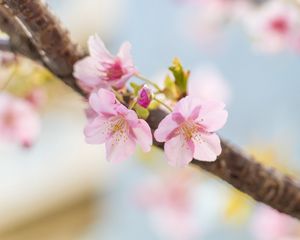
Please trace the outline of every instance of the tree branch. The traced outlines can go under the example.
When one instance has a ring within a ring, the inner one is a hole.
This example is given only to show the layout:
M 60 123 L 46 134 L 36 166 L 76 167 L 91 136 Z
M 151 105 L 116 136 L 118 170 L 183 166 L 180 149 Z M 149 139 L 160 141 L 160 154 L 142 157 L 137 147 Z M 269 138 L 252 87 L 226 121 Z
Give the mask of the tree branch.
M 9 10 L 19 22 L 19 27 L 23 26 L 22 33 L 25 29 L 26 36 L 38 51 L 42 63 L 52 72 L 58 77 L 60 78 L 68 85 L 76 91 L 82 93 L 81 89 L 77 86 L 76 82 L 72 80 L 73 65 L 76 61 L 84 56 L 82 50 L 81 52 L 77 45 L 72 42 L 67 31 L 61 25 L 59 21 L 49 10 L 45 4 L 38 0 L 21 0 L 15 1 L 5 0 L 1 0 L 0 4 Z M 7 29 L 6 33 L 11 34 L 11 30 Z M 10 35 L 14 37 L 14 34 Z M 26 46 L 28 44 L 22 44 Z
M 3 39 L 0 43 L 1 50 L 8 51 L 21 54 L 33 60 L 39 61 L 40 57 L 40 56 L 37 50 L 25 33 L 21 26 L 10 12 L 9 10 L 2 6 L 0 6 L 0 26 L 1 30 L 7 33 L 10 37 L 9 42 Z
M 300 183 L 283 174 L 273 169 L 266 168 L 244 153 L 222 140 L 222 153 L 215 162 L 202 162 L 194 160 L 192 163 L 222 179 L 238 189 L 246 193 L 256 200 L 264 203 L 278 210 L 279 211 L 300 219 Z M 76 83 L 75 79 L 72 77 L 73 65 L 76 60 L 80 59 L 83 55 L 70 40 L 66 31 L 60 25 L 57 19 L 48 11 L 47 7 L 37 0 L 3 0 L 0 4 L 5 4 L 18 18 L 26 28 L 31 35 L 30 40 L 39 52 L 44 52 L 40 59 L 53 73 L 59 77 L 76 91 L 82 94 Z M 163 111 L 158 109 L 151 112 L 147 120 L 152 130 L 156 129 L 159 123 L 167 114 Z M 162 144 L 155 142 L 156 146 L 163 148 Z

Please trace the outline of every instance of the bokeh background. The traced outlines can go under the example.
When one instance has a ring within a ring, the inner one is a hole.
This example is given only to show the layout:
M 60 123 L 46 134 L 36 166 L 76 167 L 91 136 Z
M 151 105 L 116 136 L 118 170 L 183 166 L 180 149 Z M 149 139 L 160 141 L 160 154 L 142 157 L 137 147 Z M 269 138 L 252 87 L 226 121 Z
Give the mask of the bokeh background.
M 120 164 L 106 163 L 104 146 L 92 146 L 85 143 L 82 131 L 85 124 L 84 108 L 85 104 L 81 98 L 54 79 L 47 102 L 40 113 L 42 128 L 37 142 L 28 150 L 11 143 L 0 143 L 0 239 L 41 239 L 66 240 L 70 239 L 91 240 L 97 239 L 114 240 L 128 239 L 163 240 L 187 240 L 192 239 L 221 240 L 271 240 L 300 239 L 300 225 L 292 220 L 280 215 L 264 206 L 256 203 L 218 179 L 198 169 L 192 167 L 182 170 L 173 169 L 167 165 L 163 153 L 156 149 L 144 156 L 139 150 L 132 159 Z M 299 81 L 300 71 L 299 53 L 292 51 L 281 51 L 275 54 L 261 52 L 254 48 L 251 38 L 246 34 L 240 21 L 222 23 L 217 30 L 209 24 L 205 32 L 201 32 L 202 20 L 197 18 L 203 6 L 192 1 L 160 0 L 143 1 L 137 0 L 48 0 L 49 5 L 71 32 L 72 37 L 84 46 L 89 35 L 97 33 L 103 38 L 109 49 L 116 52 L 123 41 L 127 40 L 132 43 L 135 64 L 143 74 L 159 82 L 174 57 L 179 57 L 185 67 L 195 72 L 209 71 L 221 78 L 221 90 L 226 92 L 226 100 L 229 113 L 228 123 L 220 134 L 225 138 L 242 147 L 262 162 L 298 177 L 300 170 L 298 140 L 300 133 L 300 111 Z

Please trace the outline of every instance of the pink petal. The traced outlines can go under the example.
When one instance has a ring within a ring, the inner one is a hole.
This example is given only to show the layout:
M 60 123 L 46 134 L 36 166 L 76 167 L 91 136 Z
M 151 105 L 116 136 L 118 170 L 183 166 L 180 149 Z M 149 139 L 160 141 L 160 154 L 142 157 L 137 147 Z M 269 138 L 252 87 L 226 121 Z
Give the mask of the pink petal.
M 121 46 L 117 55 L 121 60 L 122 62 L 125 67 L 131 67 L 133 66 L 133 62 L 131 54 L 131 44 L 128 42 L 124 42 Z
M 188 96 L 183 98 L 175 105 L 174 110 L 174 112 L 178 112 L 182 114 L 183 117 L 187 119 L 188 118 L 190 117 L 194 110 L 194 109 L 200 105 L 201 101 L 200 99 Z
M 172 114 L 169 114 L 160 122 L 158 128 L 155 130 L 154 135 L 155 139 L 159 142 L 163 142 L 167 141 L 170 134 L 177 128 L 178 128 L 178 124 L 173 119 L 173 118 Z
M 201 107 L 199 115 L 195 122 L 197 122 L 204 126 L 206 131 L 210 132 L 214 132 L 222 128 L 226 122 L 227 121 L 228 113 L 226 110 L 224 110 L 225 105 L 222 102 L 206 101 L 201 104 Z
M 117 89 L 123 88 L 128 80 L 131 78 L 135 71 L 133 71 L 129 69 L 125 70 L 129 73 L 123 75 L 120 79 L 112 81 L 111 80 L 111 85 Z
M 88 108 L 86 109 L 85 110 L 85 114 L 87 118 L 87 119 L 89 122 L 94 120 L 98 115 L 97 112 L 95 112 L 92 108 Z
M 193 157 L 194 146 L 192 142 L 190 141 L 186 141 L 181 134 L 180 134 L 176 136 L 167 141 L 164 146 L 165 153 L 169 164 L 176 167 L 182 167 L 186 165 L 190 162 L 192 161 Z
M 41 127 L 40 124 L 40 119 L 37 112 L 28 104 L 24 101 L 15 106 L 16 107 L 14 111 L 16 111 L 16 118 L 15 133 L 17 138 L 20 142 L 21 144 L 32 145 L 32 144 L 37 138 L 40 132 Z
M 128 123 L 129 123 L 130 127 L 136 127 L 138 125 L 139 121 L 138 117 L 135 111 L 129 109 L 124 106 L 125 105 L 120 104 L 117 109 L 118 113 L 119 113 L 124 116 Z M 122 108 L 122 112 L 121 110 Z
M 115 110 L 116 98 L 114 94 L 114 93 L 105 89 L 101 89 L 96 93 L 92 93 L 89 98 L 89 103 L 91 107 L 95 112 L 100 113 L 106 115 L 115 115 Z
M 115 59 L 114 58 L 109 52 L 106 48 L 104 43 L 101 38 L 97 35 L 94 35 L 89 37 L 88 44 L 90 54 L 93 58 L 97 59 L 101 62 L 103 61 L 107 62 L 111 62 Z
M 74 64 L 74 72 L 73 74 L 76 79 L 78 79 L 80 84 L 83 85 L 93 88 L 97 86 L 100 82 L 101 81 L 99 77 L 101 75 L 100 74 L 96 66 L 97 66 L 97 62 L 92 58 L 91 57 L 87 57 L 83 59 L 78 61 Z
M 134 140 L 130 137 L 129 136 L 128 132 L 124 131 L 123 133 L 115 134 L 110 138 L 107 140 L 105 145 L 106 147 L 106 156 L 108 161 L 113 162 L 121 162 L 129 158 L 134 153 L 136 144 L 135 144 Z
M 209 161 L 207 162 L 215 161 L 218 155 L 220 155 L 221 151 L 222 151 L 219 137 L 215 133 L 213 134 L 203 134 L 199 135 L 195 138 L 193 138 L 193 142 L 195 146 L 194 154 L 194 158 L 201 161 Z
M 109 131 L 108 127 L 109 125 L 109 121 L 108 119 L 106 120 L 100 117 L 97 117 L 92 121 L 88 123 L 84 130 L 84 134 L 86 138 L 86 142 L 90 144 L 101 144 L 105 142 L 109 135 Z
M 206 100 L 218 100 L 226 102 L 230 99 L 230 92 L 229 87 L 227 83 L 224 79 L 221 73 L 216 69 L 212 67 L 202 68 L 196 69 L 191 73 L 188 84 L 188 95 L 191 96 L 200 98 Z
M 185 118 L 180 114 L 182 113 L 176 112 L 174 113 L 172 113 L 172 120 L 173 120 L 179 125 L 185 121 Z
M 3 94 L 3 92 L 0 96 L 0 138 L 4 138 L 2 139 L 11 141 L 9 140 L 15 141 L 19 143 L 24 146 L 31 146 L 38 136 L 40 132 L 40 119 L 38 114 L 30 103 L 23 99 L 17 98 L 8 94 Z M 11 116 L 9 122 L 7 120 L 7 116 Z
M 137 143 L 140 145 L 144 152 L 148 152 L 151 150 L 152 140 L 153 142 L 152 137 L 151 130 L 149 126 L 145 120 L 140 119 L 138 125 L 134 128 L 132 129 L 136 138 Z

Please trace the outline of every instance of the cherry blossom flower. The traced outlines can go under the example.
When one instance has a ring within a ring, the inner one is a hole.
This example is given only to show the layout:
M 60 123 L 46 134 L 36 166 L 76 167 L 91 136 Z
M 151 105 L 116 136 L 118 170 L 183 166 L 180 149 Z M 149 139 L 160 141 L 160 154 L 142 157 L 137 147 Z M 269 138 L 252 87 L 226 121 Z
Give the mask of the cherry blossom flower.
M 136 72 L 130 52 L 131 46 L 129 42 L 126 42 L 121 46 L 117 56 L 113 56 L 106 48 L 102 40 L 96 35 L 89 37 L 88 44 L 90 56 L 76 62 L 74 66 L 74 76 L 78 79 L 78 83 L 85 91 L 90 92 L 97 89 L 102 88 L 110 89 L 112 87 L 118 89 L 123 88 L 129 78 Z
M 150 128 L 146 121 L 138 118 L 136 113 L 132 110 L 127 109 L 126 107 L 117 101 L 115 95 L 111 92 L 101 88 L 99 91 L 91 94 L 89 98 L 90 109 L 87 112 L 88 122 L 84 132 L 87 143 L 94 144 L 100 144 L 105 143 L 107 159 L 112 162 L 120 162 L 128 158 L 134 153 L 136 144 L 140 145 L 143 151 L 147 152 L 150 151 L 152 143 L 152 136 Z
M 227 83 L 220 72 L 216 69 L 212 67 L 208 67 L 204 68 L 199 68 L 191 72 L 190 77 L 188 83 L 188 95 L 206 100 L 216 100 L 228 103 L 230 98 L 230 91 L 229 87 Z
M 154 133 L 155 139 L 159 142 L 165 142 L 164 148 L 167 159 L 170 165 L 182 167 L 188 164 L 194 158 L 200 161 L 214 161 L 221 152 L 221 146 L 219 136 L 214 132 L 223 127 L 227 119 L 227 111 L 223 109 L 225 106 L 222 102 L 212 101 L 202 101 L 196 98 L 188 96 L 179 101 L 175 106 L 173 112 L 165 117 L 160 123 L 157 130 Z
M 34 109 L 32 105 L 25 100 L 17 98 L 3 92 L 0 96 L 0 138 L 3 140 L 17 142 L 24 147 L 30 147 L 37 138 L 40 132 L 40 122 L 39 117 L 37 113 Z
M 254 40 L 255 45 L 258 50 L 269 53 L 276 53 L 289 48 L 293 40 L 295 33 L 299 29 L 300 25 L 300 18 L 297 9 L 292 4 L 286 3 L 282 1 L 270 1 L 262 6 L 261 9 L 255 11 L 247 17 L 246 22 L 246 27 L 250 35 Z
M 185 18 L 184 22 L 184 26 L 183 32 L 205 50 L 216 50 L 216 44 L 219 45 L 224 39 L 224 28 L 231 20 L 235 20 L 239 19 L 241 15 L 245 15 L 250 7 L 249 1 L 241 0 L 191 0 L 187 1 L 183 1 L 192 7 Z
M 41 88 L 35 88 L 37 89 L 33 89 L 30 93 L 25 96 L 25 100 L 27 100 L 34 108 L 38 109 L 43 106 L 44 103 L 46 102 L 47 98 L 45 90 Z
M 151 102 L 152 98 L 152 93 L 150 88 L 146 85 L 144 85 L 140 90 L 138 94 L 138 96 L 137 103 L 141 106 L 145 108 L 147 108 Z
M 162 239 L 182 240 L 195 239 L 199 234 L 199 228 L 195 211 L 193 202 L 195 199 L 195 195 L 193 195 L 195 188 L 191 172 L 180 171 L 169 174 L 165 176 L 157 177 L 149 177 L 138 186 L 135 195 L 135 201 L 140 208 L 147 210 L 153 227 L 157 233 L 161 235 Z
M 257 211 L 254 215 L 251 227 L 251 229 L 257 240 L 282 240 L 295 239 L 293 240 L 299 239 L 299 234 L 297 234 L 297 230 L 299 227 L 299 223 L 294 219 L 284 214 L 280 213 L 273 209 L 267 206 L 259 207 Z

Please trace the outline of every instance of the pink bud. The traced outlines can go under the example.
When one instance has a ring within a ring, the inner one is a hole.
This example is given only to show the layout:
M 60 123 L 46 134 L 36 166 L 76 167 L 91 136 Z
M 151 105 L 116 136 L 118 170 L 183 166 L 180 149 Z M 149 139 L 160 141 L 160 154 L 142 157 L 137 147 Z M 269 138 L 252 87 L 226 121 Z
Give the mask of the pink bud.
M 147 108 L 151 102 L 152 98 L 152 93 L 150 88 L 146 85 L 144 85 L 140 90 L 138 93 L 138 98 L 137 103 L 141 106 L 145 108 Z

